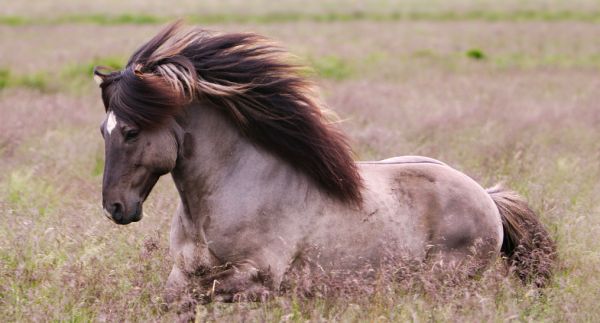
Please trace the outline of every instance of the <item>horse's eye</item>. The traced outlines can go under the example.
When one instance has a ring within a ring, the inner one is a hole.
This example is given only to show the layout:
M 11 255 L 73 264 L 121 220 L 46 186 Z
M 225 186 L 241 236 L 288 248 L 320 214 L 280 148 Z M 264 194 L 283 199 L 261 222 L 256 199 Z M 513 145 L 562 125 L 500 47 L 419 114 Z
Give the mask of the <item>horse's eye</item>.
M 139 131 L 137 130 L 127 130 L 125 134 L 125 141 L 131 141 L 135 139 L 139 135 Z

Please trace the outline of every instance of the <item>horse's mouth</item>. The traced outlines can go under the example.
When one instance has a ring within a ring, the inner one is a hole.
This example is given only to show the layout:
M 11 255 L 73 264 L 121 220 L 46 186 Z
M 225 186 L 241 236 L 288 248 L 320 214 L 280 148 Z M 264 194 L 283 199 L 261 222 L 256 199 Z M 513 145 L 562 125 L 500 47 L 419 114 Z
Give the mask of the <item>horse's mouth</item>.
M 109 211 L 104 208 L 103 209 L 103 213 L 107 219 L 108 219 L 112 222 L 114 222 L 113 218 L 112 217 L 112 216 Z

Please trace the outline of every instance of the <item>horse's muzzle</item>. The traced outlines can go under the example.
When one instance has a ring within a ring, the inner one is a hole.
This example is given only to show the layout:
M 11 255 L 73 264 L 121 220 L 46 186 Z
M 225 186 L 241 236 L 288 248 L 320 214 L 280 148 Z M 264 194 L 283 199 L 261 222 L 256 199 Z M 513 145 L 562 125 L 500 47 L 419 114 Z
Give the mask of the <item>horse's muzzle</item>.
M 121 225 L 125 225 L 133 222 L 137 222 L 141 220 L 143 216 L 142 206 L 141 202 L 136 203 L 132 211 L 127 214 L 125 208 L 122 204 L 117 202 L 112 204 L 105 208 L 105 215 L 111 220 L 116 223 Z

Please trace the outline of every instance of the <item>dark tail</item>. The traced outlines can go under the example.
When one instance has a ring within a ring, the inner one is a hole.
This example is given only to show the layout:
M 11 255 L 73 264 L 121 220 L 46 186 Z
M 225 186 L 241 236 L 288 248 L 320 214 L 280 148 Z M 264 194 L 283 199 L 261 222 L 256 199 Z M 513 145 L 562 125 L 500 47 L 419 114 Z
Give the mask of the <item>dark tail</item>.
M 556 245 L 536 215 L 530 208 L 524 199 L 515 192 L 506 189 L 497 185 L 487 190 L 497 207 L 501 216 L 504 234 L 501 251 L 508 259 L 508 263 L 521 280 L 525 283 L 532 283 L 539 287 L 545 287 L 550 281 L 556 260 Z

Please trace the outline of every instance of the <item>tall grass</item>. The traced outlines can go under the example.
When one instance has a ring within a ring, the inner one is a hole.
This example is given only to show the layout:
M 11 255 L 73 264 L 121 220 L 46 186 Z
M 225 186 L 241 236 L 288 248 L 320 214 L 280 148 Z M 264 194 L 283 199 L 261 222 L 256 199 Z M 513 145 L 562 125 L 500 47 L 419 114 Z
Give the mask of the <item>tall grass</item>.
M 294 24 L 276 24 L 265 31 L 289 36 L 282 40 L 305 51 L 306 61 L 313 67 L 328 104 L 346 121 L 339 125 L 348 133 L 359 159 L 380 159 L 396 155 L 419 154 L 441 159 L 486 186 L 500 182 L 524 195 L 557 241 L 560 261 L 552 284 L 542 291 L 519 283 L 500 265 L 458 286 L 417 275 L 382 287 L 372 294 L 351 293 L 305 299 L 291 293 L 279 295 L 265 303 L 218 304 L 198 305 L 195 309 L 197 320 L 242 321 L 598 321 L 600 249 L 596 241 L 600 231 L 600 209 L 596 203 L 600 192 L 600 158 L 598 57 L 593 55 L 594 33 L 581 33 L 594 25 L 565 22 L 558 24 L 466 24 L 482 28 L 482 36 L 473 41 L 463 23 L 431 22 L 370 25 L 357 21 L 308 25 L 318 29 L 303 38 Z M 82 51 L 80 63 L 55 66 L 54 72 L 44 69 L 52 57 L 41 57 L 44 66 L 30 73 L 17 72 L 14 66 L 0 70 L 0 288 L 0 318 L 5 321 L 173 321 L 178 313 L 165 309 L 161 295 L 172 261 L 168 253 L 169 225 L 177 204 L 177 193 L 168 177 L 161 179 L 146 203 L 143 221 L 124 227 L 112 225 L 102 214 L 100 189 L 103 167 L 103 143 L 97 128 L 105 114 L 97 90 L 91 79 L 91 69 L 98 64 L 121 69 L 126 57 L 94 58 L 75 40 L 68 51 Z M 98 27 L 96 36 L 127 47 L 112 27 Z M 47 30 L 44 37 L 71 37 L 73 30 L 63 26 Z M 517 34 L 525 34 L 516 48 L 503 49 Z M 541 30 L 570 32 L 539 38 Z M 40 30 L 29 26 L 12 26 L 15 31 Z M 455 41 L 447 48 L 441 45 L 448 36 Z M 338 30 L 336 40 L 326 30 Z M 14 51 L 7 58 L 29 53 Z M 574 33 L 582 37 L 573 39 L 564 40 Z M 36 63 L 30 54 L 24 62 Z M 507 34 L 497 34 L 500 25 Z

